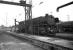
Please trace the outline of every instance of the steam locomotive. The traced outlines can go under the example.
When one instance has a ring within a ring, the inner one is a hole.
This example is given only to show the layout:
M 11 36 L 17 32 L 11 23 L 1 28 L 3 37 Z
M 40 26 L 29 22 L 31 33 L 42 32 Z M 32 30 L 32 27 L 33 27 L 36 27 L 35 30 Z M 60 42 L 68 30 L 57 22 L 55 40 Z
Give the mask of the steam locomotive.
M 55 16 L 51 15 L 46 14 L 45 16 L 40 16 L 42 17 L 35 18 L 31 20 L 28 20 L 24 22 L 24 21 L 19 22 L 18 31 L 21 32 L 29 34 L 40 35 L 45 35 L 43 36 L 48 35 L 54 35 L 56 31 L 56 23 L 60 21 L 59 20 L 58 18 L 54 18 L 54 17 Z

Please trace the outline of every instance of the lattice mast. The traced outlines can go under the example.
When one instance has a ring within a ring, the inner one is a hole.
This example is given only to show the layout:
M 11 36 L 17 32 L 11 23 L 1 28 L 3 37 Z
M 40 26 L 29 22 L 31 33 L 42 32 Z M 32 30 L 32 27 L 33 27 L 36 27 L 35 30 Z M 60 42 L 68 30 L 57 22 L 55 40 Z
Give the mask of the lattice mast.
M 31 26 L 31 30 L 32 28 L 32 0 L 29 0 L 29 5 L 31 5 L 31 6 L 26 7 L 28 6 L 24 6 L 25 14 L 25 23 L 24 21 L 25 25 L 25 30 L 26 28 L 25 32 L 29 32 L 28 31 L 26 27 L 26 21 L 29 20 L 30 20 L 30 24 L 29 25 Z M 21 0 L 20 3 L 24 3 L 24 0 Z M 25 0 L 25 5 L 27 2 L 27 0 Z M 32 34 L 32 31 L 31 32 Z

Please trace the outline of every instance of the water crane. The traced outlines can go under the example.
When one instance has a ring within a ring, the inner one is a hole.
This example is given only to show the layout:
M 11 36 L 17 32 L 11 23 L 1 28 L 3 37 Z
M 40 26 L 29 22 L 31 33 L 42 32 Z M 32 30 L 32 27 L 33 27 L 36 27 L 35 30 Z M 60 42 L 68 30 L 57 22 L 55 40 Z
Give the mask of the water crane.
M 73 1 L 72 1 L 68 3 L 58 7 L 56 10 L 58 13 L 59 11 L 59 9 L 70 5 L 73 4 Z

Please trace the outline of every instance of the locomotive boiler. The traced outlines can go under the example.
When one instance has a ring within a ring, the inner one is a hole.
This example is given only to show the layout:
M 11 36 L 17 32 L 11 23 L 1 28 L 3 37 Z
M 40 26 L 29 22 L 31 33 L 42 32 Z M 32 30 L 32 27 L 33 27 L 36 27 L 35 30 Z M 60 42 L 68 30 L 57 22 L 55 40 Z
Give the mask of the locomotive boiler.
M 19 32 L 28 33 L 28 34 L 41 35 L 54 35 L 56 33 L 54 33 L 56 29 L 56 24 L 58 20 L 59 22 L 58 18 L 54 18 L 54 17 L 55 16 L 51 15 L 46 14 L 45 16 L 40 16 L 42 17 L 35 18 L 31 20 L 27 20 L 26 23 L 23 21 L 19 22 L 19 26 L 18 29 L 19 27 Z M 32 25 L 31 23 L 32 20 Z

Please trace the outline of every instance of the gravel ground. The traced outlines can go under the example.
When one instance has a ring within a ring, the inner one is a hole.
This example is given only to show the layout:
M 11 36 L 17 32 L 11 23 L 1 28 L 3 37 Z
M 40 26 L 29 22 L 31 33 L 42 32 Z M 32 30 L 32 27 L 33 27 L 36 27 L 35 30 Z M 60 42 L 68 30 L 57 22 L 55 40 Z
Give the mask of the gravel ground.
M 26 41 L 27 40 L 22 41 L 12 36 L 5 34 L 5 32 L 1 32 L 0 30 L 0 50 L 44 50 L 38 47 L 34 46 Z

